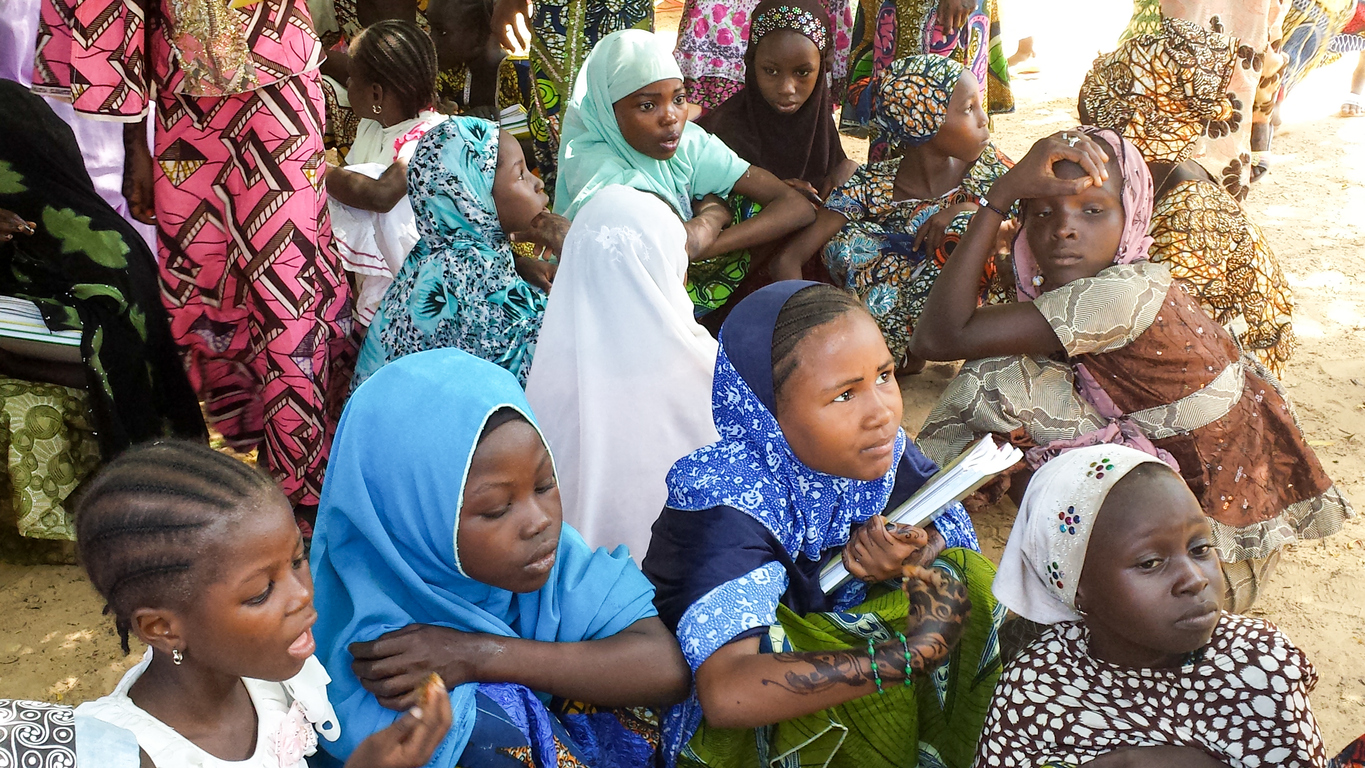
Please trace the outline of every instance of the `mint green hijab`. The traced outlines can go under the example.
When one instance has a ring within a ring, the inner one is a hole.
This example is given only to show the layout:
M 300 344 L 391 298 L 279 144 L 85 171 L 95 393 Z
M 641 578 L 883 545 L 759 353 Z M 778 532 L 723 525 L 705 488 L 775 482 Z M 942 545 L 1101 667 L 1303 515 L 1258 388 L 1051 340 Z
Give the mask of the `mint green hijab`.
M 659 195 L 685 220 L 691 219 L 691 200 L 711 193 L 726 195 L 749 166 L 720 141 L 695 124 L 685 123 L 677 152 L 669 161 L 660 161 L 635 151 L 626 141 L 617 124 L 612 104 L 651 83 L 667 79 L 683 79 L 667 39 L 647 31 L 631 28 L 607 35 L 595 46 L 580 69 L 563 122 L 555 197 L 555 210 L 571 220 L 583 204 L 601 189 L 616 183 Z

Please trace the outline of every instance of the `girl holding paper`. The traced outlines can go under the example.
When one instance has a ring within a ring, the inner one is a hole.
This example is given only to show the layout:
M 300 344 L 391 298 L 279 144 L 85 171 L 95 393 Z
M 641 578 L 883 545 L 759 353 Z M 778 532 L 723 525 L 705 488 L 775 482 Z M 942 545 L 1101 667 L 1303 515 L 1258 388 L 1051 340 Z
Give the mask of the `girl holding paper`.
M 669 496 L 642 567 L 657 588 L 655 603 L 661 618 L 675 631 L 696 679 L 691 697 L 668 714 L 661 747 L 667 766 L 752 764 L 758 752 L 866 768 L 912 765 L 922 749 L 951 767 L 969 764 L 1000 666 L 993 633 L 1000 615 L 989 589 L 995 569 L 979 553 L 974 529 L 961 506 L 954 503 L 928 527 L 888 526 L 882 513 L 908 499 L 936 470 L 899 429 L 903 405 L 893 373 L 894 361 L 874 320 L 853 294 L 813 282 L 787 281 L 767 286 L 740 302 L 722 327 L 713 385 L 713 414 L 721 440 L 677 461 L 668 477 Z M 838 555 L 855 580 L 827 595 L 819 586 L 820 565 Z

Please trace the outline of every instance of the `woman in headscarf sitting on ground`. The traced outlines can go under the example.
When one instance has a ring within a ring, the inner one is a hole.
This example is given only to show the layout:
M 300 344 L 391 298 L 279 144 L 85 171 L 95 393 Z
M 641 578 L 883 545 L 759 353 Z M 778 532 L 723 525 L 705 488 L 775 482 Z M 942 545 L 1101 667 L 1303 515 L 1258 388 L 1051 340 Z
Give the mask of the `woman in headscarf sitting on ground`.
M 516 379 L 507 371 L 458 350 L 435 350 L 407 356 L 385 367 L 356 391 L 343 414 L 324 491 L 311 557 L 319 620 L 314 629 L 319 657 L 332 678 L 327 690 L 341 724 L 341 737 L 322 746 L 343 760 L 368 736 L 400 718 L 433 672 L 448 686 L 454 722 L 429 767 L 494 768 L 510 766 L 616 768 L 651 768 L 659 729 L 647 707 L 667 706 L 686 695 L 687 670 L 677 646 L 652 607 L 653 588 L 625 553 L 590 549 L 574 529 L 562 523 L 554 463 Z
M 1294 303 L 1289 286 L 1260 228 L 1251 221 L 1239 203 L 1198 163 L 1189 159 L 1210 121 L 1224 120 L 1233 110 L 1226 93 L 1237 60 L 1236 43 L 1229 37 L 1204 31 L 1192 22 L 1164 17 L 1159 33 L 1133 36 L 1114 52 L 1098 58 L 1082 86 L 1078 103 L 1082 123 L 1118 130 L 1142 153 L 1155 183 L 1155 201 L 1149 233 L 1153 239 L 1149 259 L 1169 266 L 1172 276 L 1184 283 L 1206 311 L 1277 376 L 1282 376 L 1296 344 L 1291 323 Z
M 818 0 L 765 0 L 753 9 L 744 68 L 744 88 L 696 122 L 736 152 L 741 158 L 774 174 L 818 205 L 857 170 L 858 164 L 844 154 L 833 115 L 834 97 L 829 81 L 835 43 L 828 14 Z M 688 290 L 696 304 L 698 316 L 710 315 L 704 323 L 717 332 L 727 310 L 748 294 L 770 281 L 764 268 L 777 243 L 760 249 L 735 252 L 692 265 Z M 754 214 L 756 206 L 741 195 L 732 195 L 729 201 L 738 222 Z M 824 280 L 828 275 L 818 261 L 807 264 L 806 276 Z
M 1152 190 L 1150 174 L 1137 148 L 1109 129 L 1086 128 L 1043 139 L 996 185 L 936 283 L 912 342 L 915 352 L 930 360 L 968 360 L 929 416 L 917 440 L 930 459 L 949 460 L 981 435 L 996 433 L 1027 447 L 1027 464 L 1034 469 L 1063 451 L 1100 443 L 1122 443 L 1159 456 L 1182 474 L 1211 520 L 1212 542 L 1224 567 L 1227 609 L 1244 613 L 1264 587 L 1285 544 L 1334 534 L 1353 512 L 1305 440 L 1277 380 L 1243 353 L 1222 326 L 1212 320 L 1172 277 L 1168 266 L 1148 261 Z M 1012 252 L 1019 302 L 983 307 L 977 305 L 977 279 L 983 264 L 992 257 L 1002 213 L 1022 198 L 1024 227 Z
M 894 62 L 881 76 L 874 105 L 874 126 L 897 147 L 898 157 L 864 166 L 830 196 L 816 222 L 790 241 L 774 259 L 770 271 L 775 279 L 797 279 L 805 262 L 820 252 L 835 284 L 856 291 L 878 322 L 901 372 L 916 373 L 924 364 L 908 352 L 909 337 L 942 265 L 977 208 L 977 202 L 1011 164 L 991 143 L 987 120 L 973 75 L 951 60 L 923 54 Z M 983 275 L 982 300 L 997 300 L 990 288 L 995 266 L 989 263 Z
M 902 403 L 891 356 L 874 322 L 855 297 L 839 288 L 805 281 L 787 281 L 764 287 L 740 302 L 722 327 L 712 395 L 713 414 L 721 439 L 679 460 L 668 475 L 668 504 L 656 524 L 643 569 L 656 586 L 659 615 L 676 633 L 695 676 L 695 694 L 671 713 L 663 729 L 665 765 L 750 767 L 765 756 L 835 768 L 900 768 L 917 764 L 965 768 L 971 759 L 999 666 L 994 633 L 1000 617 L 987 587 L 995 569 L 980 555 L 971 521 L 958 503 L 924 527 L 888 523 L 883 515 L 909 498 L 938 469 L 909 443 L 900 427 Z M 854 580 L 826 591 L 818 578 L 829 560 L 841 560 Z
M 976 760 L 976 768 L 1034 768 L 1038 766 L 1249 768 L 1261 766 L 1328 767 L 1326 752 L 1308 700 L 1318 678 L 1307 656 L 1269 622 L 1220 610 L 1222 578 L 1208 518 L 1180 476 L 1152 455 L 1118 445 L 1097 445 L 1066 452 L 1041 468 L 1030 482 L 1004 552 L 993 590 L 1000 601 L 1025 619 L 1047 626 L 1040 636 L 1007 663 L 994 696 Z

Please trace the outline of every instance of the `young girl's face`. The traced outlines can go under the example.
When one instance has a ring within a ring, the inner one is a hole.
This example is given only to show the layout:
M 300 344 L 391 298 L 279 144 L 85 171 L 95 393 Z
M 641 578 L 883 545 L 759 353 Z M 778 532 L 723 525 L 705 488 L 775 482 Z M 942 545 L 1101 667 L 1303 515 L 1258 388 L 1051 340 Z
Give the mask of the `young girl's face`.
M 1144 464 L 1120 480 L 1107 495 L 1094 524 L 1078 588 L 1078 603 L 1092 637 L 1092 650 L 1102 659 L 1129 667 L 1165 667 L 1177 665 L 1183 655 L 1207 645 L 1219 619 L 1223 580 L 1209 525 L 1195 496 L 1176 473 L 1161 465 Z
M 769 33 L 760 40 L 754 55 L 755 78 L 762 96 L 773 109 L 784 114 L 792 114 L 799 110 L 812 95 L 821 72 L 819 50 L 809 38 L 793 30 L 783 29 Z
M 538 432 L 526 420 L 514 419 L 495 428 L 480 440 L 470 463 L 458 525 L 458 553 L 463 570 L 472 580 L 517 593 L 535 592 L 544 586 L 556 561 L 562 518 L 561 501 L 551 458 Z
M 977 82 L 970 70 L 961 75 L 948 104 L 944 124 L 928 143 L 944 154 L 968 162 L 977 160 L 990 142 L 989 120 L 983 108 Z
M 507 131 L 500 131 L 498 157 L 492 193 L 499 221 L 504 231 L 509 233 L 525 231 L 529 228 L 533 219 L 545 210 L 549 200 L 542 181 L 527 169 L 524 154 L 519 143 Z
M 671 159 L 676 152 L 686 120 L 687 110 L 685 90 L 681 79 L 671 78 L 649 84 L 614 103 L 613 108 L 619 129 L 629 146 L 644 155 L 663 162 Z
M 240 520 L 225 527 L 212 567 L 215 573 L 182 613 L 177 626 L 187 662 L 242 677 L 282 682 L 298 673 L 315 648 L 312 629 L 318 615 L 313 606 L 313 584 L 301 536 L 288 503 L 282 495 L 273 491 L 254 511 L 244 512 Z M 143 640 L 155 645 L 155 640 L 138 631 Z
M 875 481 L 890 471 L 903 405 L 894 373 L 894 362 L 878 326 L 868 313 L 856 309 L 812 331 L 796 345 L 797 366 L 777 394 L 777 420 L 794 454 L 810 468 L 836 476 Z
M 1122 239 L 1125 217 L 1122 202 L 1122 176 L 1112 158 L 1108 164 L 1109 176 L 1102 186 L 1090 186 L 1077 195 L 1039 198 L 1027 200 L 1024 211 L 1025 237 L 1037 261 L 1046 289 L 1056 288 L 1081 278 L 1092 277 L 1112 264 Z M 1057 178 L 1074 179 L 1087 175 L 1079 165 L 1064 160 L 1053 167 Z

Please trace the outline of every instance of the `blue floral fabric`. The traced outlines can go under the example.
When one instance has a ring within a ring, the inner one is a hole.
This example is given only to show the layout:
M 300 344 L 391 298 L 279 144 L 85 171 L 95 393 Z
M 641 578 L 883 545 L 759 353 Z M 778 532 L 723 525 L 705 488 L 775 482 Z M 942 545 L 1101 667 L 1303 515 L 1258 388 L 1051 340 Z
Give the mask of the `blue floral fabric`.
M 702 510 L 724 505 L 738 508 L 763 524 L 793 559 L 800 554 L 817 561 L 826 550 L 842 546 L 848 541 L 851 527 L 883 511 L 895 481 L 895 469 L 907 446 L 903 430 L 897 434 L 891 471 L 875 481 L 860 481 L 821 473 L 804 465 L 791 450 L 776 419 L 734 367 L 727 354 L 722 331 L 722 345 L 717 357 L 713 387 L 713 413 L 720 440 L 677 461 L 668 476 L 668 507 L 681 511 Z
M 499 129 L 494 123 L 471 117 L 454 117 L 429 131 L 420 141 L 408 169 L 409 193 L 420 237 L 384 297 L 362 347 L 353 383 L 354 389 L 383 365 L 407 354 L 438 348 L 458 348 L 510 370 L 525 385 L 548 297 L 516 274 L 510 243 L 498 219 L 492 193 L 497 160 Z
M 658 742 L 657 716 L 643 709 L 598 709 L 556 699 L 547 706 L 534 692 L 518 684 L 480 684 L 475 695 L 476 716 L 470 740 L 456 764 L 462 768 L 573 768 L 581 766 L 596 768 L 646 768 L 652 765 Z

